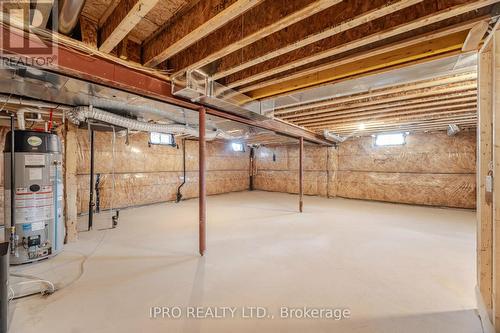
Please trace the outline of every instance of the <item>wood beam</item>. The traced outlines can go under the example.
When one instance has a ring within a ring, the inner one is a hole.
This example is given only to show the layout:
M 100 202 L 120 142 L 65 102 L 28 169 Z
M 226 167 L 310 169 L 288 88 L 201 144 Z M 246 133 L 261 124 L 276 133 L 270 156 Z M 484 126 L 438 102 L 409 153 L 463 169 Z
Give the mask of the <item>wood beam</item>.
M 399 132 L 423 132 L 440 131 L 444 131 L 447 129 L 449 122 L 446 122 L 441 124 L 417 125 L 400 125 L 390 126 L 379 128 L 375 128 L 371 130 L 366 130 L 361 132 L 353 130 L 343 131 L 336 131 L 339 135 L 348 137 L 359 136 L 366 136 L 374 134 L 382 133 Z M 476 127 L 476 120 L 465 120 L 463 121 L 454 121 L 453 123 L 458 125 L 462 128 L 469 129 Z
M 434 97 L 422 99 L 414 99 L 392 103 L 384 103 L 383 101 L 371 107 L 349 107 L 333 112 L 325 113 L 319 117 L 304 116 L 286 120 L 302 125 L 327 120 L 346 118 L 352 115 L 363 114 L 374 114 L 394 112 L 401 110 L 407 110 L 430 107 L 437 107 L 467 103 L 476 102 L 477 98 L 476 94 L 471 94 L 462 98 L 461 94 L 456 97 L 450 97 L 445 95 L 441 95 L 442 98 L 438 98 Z
M 388 114 L 376 116 L 365 116 L 353 117 L 347 120 L 327 121 L 321 124 L 310 125 L 306 125 L 306 127 L 312 130 L 322 129 L 326 126 L 338 126 L 351 125 L 355 127 L 362 123 L 371 122 L 398 122 L 406 120 L 423 120 L 429 117 L 433 117 L 460 116 L 465 114 L 470 115 L 475 115 L 477 108 L 475 104 L 464 106 L 444 108 L 434 111 L 431 109 L 404 112 L 397 114 Z
M 460 0 L 454 0 L 442 5 L 437 13 L 434 5 L 422 6 L 416 5 L 378 20 L 377 24 L 373 23 L 354 29 L 347 34 L 346 33 L 330 37 L 279 57 L 273 59 L 234 74 L 226 78 L 225 83 L 230 88 L 238 87 L 263 78 L 297 68 L 334 55 L 386 39 L 426 26 L 493 4 L 495 0 L 482 0 L 464 3 Z M 409 22 L 409 18 L 415 18 Z
M 154 67 L 203 38 L 253 7 L 261 3 L 264 0 L 201 0 L 183 15 L 167 26 L 153 39 L 147 42 L 144 46 L 143 52 L 144 64 L 150 67 Z
M 448 93 L 474 92 L 477 88 L 477 84 L 476 80 L 472 79 L 462 81 L 461 76 L 444 80 L 435 80 L 420 82 L 406 86 L 398 86 L 385 89 L 376 90 L 372 92 L 353 96 L 340 97 L 336 99 L 321 102 L 313 104 L 309 107 L 302 108 L 297 110 L 292 113 L 284 112 L 289 110 L 283 110 L 275 112 L 275 116 L 286 118 L 284 119 L 294 118 L 298 116 L 313 115 L 321 116 L 325 113 L 342 109 L 346 105 L 355 105 L 366 106 L 378 104 L 382 101 L 391 102 L 422 97 L 439 96 Z
M 328 69 L 323 70 L 302 76 L 297 73 L 297 78 L 279 80 L 279 83 L 272 79 L 241 88 L 240 92 L 245 93 L 254 99 L 259 99 L 330 82 L 336 81 L 352 77 L 357 77 L 375 72 L 384 72 L 390 69 L 399 68 L 413 64 L 420 63 L 454 55 L 459 54 L 461 50 L 466 33 L 462 32 L 448 37 L 443 37 L 403 48 L 399 48 L 373 56 L 369 55 L 373 52 L 364 52 L 356 56 L 354 60 L 346 58 L 331 64 Z
M 293 122 L 302 126 L 312 127 L 318 125 L 322 125 L 326 123 L 346 122 L 348 121 L 355 120 L 376 119 L 382 117 L 396 116 L 406 114 L 445 111 L 454 108 L 468 109 L 477 107 L 476 98 L 466 100 L 466 102 L 459 102 L 451 104 L 447 103 L 438 106 L 434 105 L 430 106 L 424 105 L 420 105 L 416 108 L 406 107 L 401 107 L 393 109 L 384 109 L 368 112 L 359 112 L 340 115 L 335 115 L 310 121 L 293 121 Z
M 146 15 L 158 2 L 160 0 L 121 0 L 119 4 L 109 16 L 100 29 L 100 39 L 101 43 L 99 47 L 100 51 L 108 53 L 111 52 Z
M 172 57 L 168 61 L 168 68 L 174 72 L 173 76 L 186 70 L 193 69 L 198 69 L 213 62 L 226 55 L 241 49 L 260 39 L 275 33 L 283 29 L 287 31 L 292 27 L 286 28 L 292 25 L 302 25 L 303 20 L 336 4 L 342 2 L 342 0 L 291 0 L 285 1 L 267 0 L 249 10 L 241 16 L 228 23 L 219 29 L 207 36 L 202 40 Z
M 350 95 L 337 96 L 330 98 L 323 98 L 318 100 L 308 101 L 302 101 L 281 106 L 275 108 L 275 114 L 287 116 L 291 113 L 305 110 L 313 108 L 325 107 L 329 107 L 343 103 L 357 103 L 368 98 L 371 100 L 378 98 L 389 98 L 392 96 L 398 96 L 419 89 L 434 87 L 438 89 L 444 89 L 448 85 L 457 84 L 461 83 L 465 85 L 468 81 L 471 83 L 476 80 L 477 76 L 476 72 L 464 72 L 460 74 L 439 76 L 421 80 L 406 82 L 401 84 L 384 86 Z M 270 111 L 269 108 L 264 111 Z
M 375 19 L 415 4 L 424 0 L 377 0 L 362 2 L 356 0 L 340 1 L 308 1 L 312 10 L 306 8 L 288 16 L 288 7 L 297 2 L 305 2 L 296 0 L 283 3 L 273 0 L 268 0 L 236 20 L 243 29 L 252 31 L 260 28 L 262 21 L 275 22 L 270 30 L 262 28 L 251 35 L 247 34 L 238 39 L 239 35 L 231 34 L 223 30 L 234 29 L 229 24 L 207 38 L 204 47 L 197 46 L 188 49 L 170 59 L 168 64 L 176 71 L 182 71 L 188 69 L 199 68 L 221 59 L 214 64 L 215 68 L 210 70 L 214 72 L 213 80 L 216 80 L 274 57 L 283 54 L 355 27 Z M 240 64 L 243 56 L 252 59 Z M 235 36 L 230 40 L 226 37 L 231 35 Z M 272 14 L 262 15 L 267 12 Z
M 477 119 L 474 115 L 469 117 L 457 118 L 456 117 L 448 118 L 441 118 L 436 120 L 411 122 L 405 123 L 400 122 L 396 123 L 365 125 L 367 127 L 363 130 L 359 130 L 357 126 L 343 127 L 328 127 L 327 129 L 331 130 L 341 135 L 359 135 L 357 136 L 367 135 L 376 132 L 403 131 L 414 129 L 427 129 L 433 127 L 442 127 L 444 130 L 450 124 L 464 125 L 476 127 L 477 123 Z
M 497 332 L 500 332 L 500 94 L 496 92 L 500 84 L 500 30 L 494 31 L 493 44 L 493 81 L 492 85 L 493 89 L 493 111 L 492 118 L 493 122 L 492 129 L 493 171 L 493 274 L 493 284 L 492 288 L 493 306 L 493 311 L 492 320 Z
M 479 54 L 478 61 L 479 80 L 478 99 L 479 107 L 478 111 L 477 146 L 477 203 L 476 207 L 477 225 L 477 284 L 488 319 L 483 317 L 483 320 L 491 320 L 493 305 L 492 291 L 493 283 L 493 240 L 492 236 L 493 224 L 493 216 L 491 192 L 486 192 L 486 184 L 490 169 L 490 165 L 493 159 L 492 152 L 493 92 L 493 52 L 491 42 L 483 52 Z

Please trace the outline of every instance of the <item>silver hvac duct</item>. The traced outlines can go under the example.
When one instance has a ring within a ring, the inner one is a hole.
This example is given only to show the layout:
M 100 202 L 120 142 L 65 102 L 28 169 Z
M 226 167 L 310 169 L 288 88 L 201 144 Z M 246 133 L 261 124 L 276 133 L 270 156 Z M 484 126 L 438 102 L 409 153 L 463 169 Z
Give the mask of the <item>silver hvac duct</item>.
M 327 130 L 324 130 L 323 135 L 325 139 L 335 141 L 333 142 L 341 143 L 345 141 L 346 139 L 346 138 Z
M 69 35 L 73 30 L 77 24 L 82 10 L 86 0 L 59 0 L 58 5 L 58 31 L 65 35 Z
M 97 120 L 103 122 L 131 130 L 146 132 L 155 132 L 172 134 L 177 135 L 187 135 L 197 137 L 199 136 L 199 130 L 182 124 L 160 124 L 145 122 L 120 116 L 91 106 L 79 106 L 68 111 L 66 115 L 71 122 L 77 125 L 89 119 Z M 218 138 L 223 139 L 241 139 L 244 137 L 234 137 L 220 130 L 214 130 L 206 133 L 206 138 L 209 140 L 213 140 Z

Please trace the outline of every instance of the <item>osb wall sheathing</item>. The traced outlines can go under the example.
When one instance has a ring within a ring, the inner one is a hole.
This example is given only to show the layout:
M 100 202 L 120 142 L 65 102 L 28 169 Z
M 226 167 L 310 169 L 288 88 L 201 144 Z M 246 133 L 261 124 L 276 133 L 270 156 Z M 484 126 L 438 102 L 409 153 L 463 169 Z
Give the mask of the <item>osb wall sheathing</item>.
M 167 146 L 148 145 L 148 134 L 142 133 L 133 134 L 129 136 L 129 144 L 125 145 L 126 137 L 117 137 L 113 163 L 112 133 L 95 132 L 95 173 L 100 175 L 99 193 L 101 209 L 107 209 L 111 207 L 128 207 L 175 200 L 178 186 L 182 183 L 183 172 L 182 141 L 178 141 L 179 148 Z M 247 190 L 249 186 L 249 152 L 234 152 L 228 143 L 218 141 L 216 142 L 207 142 L 207 191 L 208 195 L 237 191 Z M 78 156 L 77 179 L 77 204 L 79 213 L 88 212 L 90 155 L 89 150 L 89 138 L 87 130 L 79 129 L 77 133 Z M 181 191 L 183 198 L 198 197 L 198 143 L 194 141 L 186 141 L 186 182 Z M 113 164 L 114 166 L 114 192 L 113 189 Z
M 475 176 L 476 154 L 476 135 L 474 131 L 460 133 L 452 137 L 447 136 L 446 133 L 424 134 L 412 134 L 406 137 L 406 145 L 381 147 L 375 146 L 373 137 L 361 138 L 344 142 L 339 148 L 339 168 L 337 180 L 337 195 L 342 197 L 385 201 L 403 203 L 468 208 L 475 208 L 475 195 L 476 181 Z
M 299 151 L 298 146 L 294 145 L 288 146 L 268 146 L 257 148 L 256 157 L 256 164 L 257 172 L 255 178 L 255 189 L 270 191 L 292 193 L 298 193 L 299 187 L 298 173 L 299 163 Z M 335 187 L 328 185 L 334 181 L 328 181 L 328 178 L 334 179 L 336 166 L 336 152 L 334 148 L 330 148 L 306 145 L 304 148 L 304 193 L 308 195 L 329 196 L 334 195 Z
M 422 134 L 412 134 L 407 136 L 406 145 L 379 147 L 375 146 L 373 137 L 351 139 L 339 145 L 339 149 L 313 146 L 305 146 L 304 185 L 304 194 L 332 197 L 336 196 L 348 198 L 426 205 L 466 208 L 475 208 L 475 192 L 476 136 L 475 132 L 462 132 L 450 138 L 446 133 Z M 271 146 L 259 148 L 256 155 L 257 173 L 255 183 L 256 189 L 291 193 L 298 193 L 298 146 Z M 273 153 L 276 157 L 273 162 Z

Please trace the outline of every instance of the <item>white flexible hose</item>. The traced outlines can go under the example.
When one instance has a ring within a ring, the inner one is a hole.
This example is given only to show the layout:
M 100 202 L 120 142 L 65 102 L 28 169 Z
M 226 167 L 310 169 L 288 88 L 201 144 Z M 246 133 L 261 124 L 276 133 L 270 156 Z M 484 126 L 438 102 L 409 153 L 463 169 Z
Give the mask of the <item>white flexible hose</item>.
M 162 124 L 150 123 L 124 117 L 90 106 L 79 106 L 68 111 L 67 116 L 70 121 L 76 125 L 86 121 L 88 119 L 93 119 L 131 130 L 146 132 L 154 132 L 181 135 L 187 135 L 197 137 L 199 136 L 199 132 L 197 128 L 193 128 L 185 125 L 177 124 Z M 244 139 L 247 137 L 235 137 L 219 130 L 215 130 L 206 132 L 206 140 L 212 140 L 218 138 L 231 140 L 232 139 Z

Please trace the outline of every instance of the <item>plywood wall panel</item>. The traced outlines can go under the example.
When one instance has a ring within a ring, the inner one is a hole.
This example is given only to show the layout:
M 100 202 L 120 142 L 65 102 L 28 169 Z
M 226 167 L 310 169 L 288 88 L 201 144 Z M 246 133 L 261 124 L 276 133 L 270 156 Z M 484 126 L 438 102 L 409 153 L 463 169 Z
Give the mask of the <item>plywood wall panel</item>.
M 475 169 L 475 153 L 444 152 L 442 153 L 422 153 L 402 152 L 398 154 L 381 154 L 375 150 L 374 153 L 367 155 L 340 155 L 340 166 L 341 170 L 363 171 L 395 172 L 432 173 L 473 173 Z
M 342 197 L 413 204 L 468 208 L 475 208 L 475 174 L 422 174 L 400 173 L 364 172 L 350 171 L 339 171 L 338 178 L 338 185 L 337 194 Z
M 148 145 L 148 133 L 138 133 L 129 136 L 129 145 L 125 144 L 126 137 L 116 137 L 114 149 L 112 143 L 112 133 L 95 132 L 95 173 L 102 175 L 99 187 L 101 209 L 108 209 L 112 206 L 120 208 L 175 200 L 178 186 L 182 183 L 183 177 L 182 139 L 178 143 L 179 147 Z M 207 195 L 247 190 L 249 186 L 249 152 L 234 152 L 231 148 L 230 143 L 221 141 L 207 142 Z M 80 213 L 88 211 L 90 155 L 88 130 L 80 129 L 77 136 L 78 140 L 78 208 Z M 193 198 L 198 196 L 198 141 L 186 140 L 186 168 L 187 172 L 186 183 L 182 188 L 183 198 Z M 113 191 L 113 173 L 115 182 Z
M 475 208 L 475 179 L 476 139 L 475 132 L 462 132 L 451 138 L 444 133 L 409 134 L 405 145 L 400 146 L 378 147 L 374 145 L 374 138 L 370 137 L 352 138 L 339 145 L 338 149 L 325 147 L 305 146 L 305 193 L 330 197 L 339 196 L 349 198 L 427 205 L 471 208 Z M 259 149 L 257 155 L 256 189 L 293 193 L 298 193 L 298 146 L 273 146 Z M 276 161 L 272 161 L 272 152 L 276 153 Z

